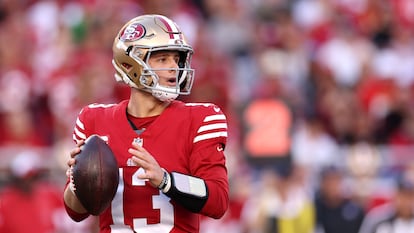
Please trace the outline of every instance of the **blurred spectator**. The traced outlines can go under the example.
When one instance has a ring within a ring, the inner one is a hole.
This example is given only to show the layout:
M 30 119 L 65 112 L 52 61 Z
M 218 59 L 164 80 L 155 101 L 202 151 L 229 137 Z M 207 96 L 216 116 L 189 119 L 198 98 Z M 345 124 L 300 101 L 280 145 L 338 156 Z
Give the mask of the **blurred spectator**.
M 374 203 L 388 195 L 388 186 L 386 180 L 381 178 L 381 172 L 384 161 L 379 152 L 379 148 L 373 144 L 362 142 L 358 142 L 348 147 L 344 156 L 343 165 L 347 172 L 347 179 L 346 181 L 354 201 L 356 201 L 366 209 L 372 208 Z
M 404 172 L 396 178 L 396 183 L 395 192 L 390 202 L 375 208 L 369 211 L 362 225 L 360 233 L 403 233 L 414 232 L 414 182 L 412 174 Z
M 319 181 L 319 174 L 322 168 L 328 166 L 338 164 L 338 159 L 335 155 L 339 155 L 339 146 L 333 137 L 327 133 L 323 126 L 323 122 L 315 116 L 310 116 L 301 122 L 296 124 L 292 137 L 292 157 L 295 163 L 302 168 L 305 173 L 305 181 L 311 192 L 316 188 Z
M 42 129 L 41 120 L 38 121 L 39 124 L 34 124 L 35 119 L 31 111 L 32 103 L 31 97 L 32 91 L 31 81 L 27 73 L 19 69 L 5 72 L 0 76 L 0 126 L 0 146 L 19 146 L 23 145 L 32 146 L 49 146 L 50 143 L 43 133 L 46 129 Z
M 227 211 L 223 217 L 219 220 L 208 218 L 203 218 L 201 222 L 200 233 L 216 233 L 220 232 L 231 233 L 242 233 L 246 232 L 246 225 L 243 221 L 242 217 L 242 213 L 245 205 L 250 196 L 255 195 L 255 190 L 252 190 L 251 184 L 253 180 L 249 171 L 245 171 L 241 172 L 239 170 L 239 174 L 236 174 L 230 177 L 230 200 L 229 207 Z
M 317 216 L 317 233 L 358 233 L 360 227 L 364 217 L 365 213 L 364 207 L 352 199 L 352 196 L 348 196 L 347 192 L 344 188 L 344 176 L 343 171 L 331 166 L 321 170 L 321 177 L 319 190 L 317 191 L 315 199 L 315 204 Z
M 313 233 L 315 225 L 315 214 L 314 206 L 311 199 L 305 191 L 301 184 L 297 181 L 293 170 L 287 168 L 286 171 L 282 171 L 277 174 L 273 171 L 264 171 L 261 178 L 261 185 L 253 190 L 255 190 L 247 201 L 243 209 L 242 216 L 242 221 L 246 228 L 245 232 L 252 233 Z
M 92 233 L 92 226 L 90 221 L 85 224 L 75 224 L 69 219 L 65 213 L 60 187 L 48 181 L 44 164 L 41 157 L 33 151 L 29 150 L 20 153 L 10 162 L 9 171 L 10 176 L 8 185 L 1 190 L 0 195 L 0 233 L 21 233 L 25 232 L 44 233 L 56 233 L 83 232 Z
M 227 113 L 229 127 L 228 162 L 230 174 L 236 176 L 245 171 L 238 165 L 255 166 L 245 154 L 243 141 L 247 136 L 256 141 L 256 148 L 264 149 L 276 141 L 291 142 L 291 156 L 302 177 L 302 186 L 310 197 L 318 191 L 320 167 L 333 164 L 340 165 L 349 175 L 346 180 L 349 190 L 367 210 L 389 200 L 390 195 L 389 178 L 395 174 L 393 168 L 413 161 L 412 153 L 414 142 L 414 0 L 253 0 L 125 0 L 113 1 L 81 0 L 77 1 L 61 0 L 2 0 L 0 4 L 0 169 L 6 169 L 10 156 L 9 149 L 31 146 L 52 150 L 58 149 L 72 139 L 68 136 L 80 107 L 94 100 L 110 103 L 129 97 L 129 89 L 122 85 L 114 85 L 111 65 L 109 61 L 114 33 L 129 18 L 144 13 L 162 13 L 177 21 L 196 47 L 192 66 L 197 69 L 193 93 L 185 99 L 192 102 L 215 102 Z M 265 108 L 256 115 L 254 124 L 243 126 L 243 109 L 258 98 L 266 96 L 281 98 L 292 113 L 288 122 L 283 115 L 274 116 L 272 108 Z M 241 218 L 238 210 L 251 195 L 235 192 L 229 212 L 222 221 L 208 222 L 208 231 L 238 231 Z M 256 176 L 242 182 L 249 189 L 255 189 L 256 193 L 268 193 L 268 187 L 256 186 L 262 179 Z M 240 180 L 231 178 L 236 188 Z M 62 157 L 68 154 L 60 149 Z M 250 134 L 253 128 L 258 134 Z M 63 169 L 58 165 L 52 169 Z
M 357 33 L 355 28 L 341 15 L 333 16 L 332 28 L 336 31 L 333 31 L 331 37 L 316 50 L 316 61 L 322 66 L 328 69 L 332 74 L 336 83 L 340 86 L 345 87 L 353 87 L 358 82 L 361 75 L 371 58 L 373 50 L 373 46 L 367 38 Z

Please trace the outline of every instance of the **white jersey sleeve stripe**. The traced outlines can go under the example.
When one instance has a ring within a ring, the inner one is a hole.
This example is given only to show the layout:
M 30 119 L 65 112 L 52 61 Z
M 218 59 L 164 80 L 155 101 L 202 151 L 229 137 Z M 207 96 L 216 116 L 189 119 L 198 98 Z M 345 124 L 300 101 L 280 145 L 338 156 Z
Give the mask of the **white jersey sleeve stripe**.
M 201 126 L 197 132 L 198 133 L 210 130 L 219 129 L 227 129 L 227 124 L 225 123 L 217 123 L 215 124 L 211 124 L 203 126 Z
M 215 115 L 210 115 L 205 117 L 204 122 L 206 122 L 216 120 L 226 120 L 226 118 L 224 114 L 217 114 Z
M 84 125 L 79 119 L 78 117 L 76 121 L 76 126 L 83 130 L 85 129 L 84 126 Z
M 75 134 L 72 134 L 72 139 L 77 143 L 80 141 L 76 136 Z
M 203 140 L 215 138 L 220 137 L 227 137 L 227 131 L 219 131 L 221 132 L 217 132 L 204 134 L 199 135 L 194 138 L 193 143 L 195 143 Z
M 82 139 L 86 139 L 86 135 L 83 133 L 79 131 L 77 127 L 75 127 L 74 132 L 74 133 L 77 137 Z

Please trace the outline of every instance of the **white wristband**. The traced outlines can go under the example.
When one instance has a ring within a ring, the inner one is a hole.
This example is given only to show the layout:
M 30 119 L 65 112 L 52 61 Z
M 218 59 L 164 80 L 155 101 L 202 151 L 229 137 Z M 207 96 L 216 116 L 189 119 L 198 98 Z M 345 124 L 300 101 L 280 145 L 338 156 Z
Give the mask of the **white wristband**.
M 206 185 L 203 179 L 196 177 L 176 172 L 172 172 L 171 174 L 172 178 L 174 181 L 174 189 L 182 193 L 191 195 L 199 198 L 203 198 L 207 197 L 208 194 Z M 172 181 L 169 182 L 172 183 Z

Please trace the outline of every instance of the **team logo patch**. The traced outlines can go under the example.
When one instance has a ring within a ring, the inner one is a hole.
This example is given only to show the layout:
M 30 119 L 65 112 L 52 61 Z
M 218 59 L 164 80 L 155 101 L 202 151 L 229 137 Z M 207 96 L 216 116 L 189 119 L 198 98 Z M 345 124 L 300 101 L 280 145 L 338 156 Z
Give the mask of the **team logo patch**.
M 138 144 L 138 145 L 142 147 L 143 145 L 143 139 L 141 138 L 134 138 L 134 140 L 133 141 Z
M 121 34 L 120 36 L 120 40 L 125 41 L 134 41 L 140 39 L 144 37 L 146 33 L 146 29 L 145 28 L 142 24 L 138 23 L 133 23 L 129 25 L 128 25 Z

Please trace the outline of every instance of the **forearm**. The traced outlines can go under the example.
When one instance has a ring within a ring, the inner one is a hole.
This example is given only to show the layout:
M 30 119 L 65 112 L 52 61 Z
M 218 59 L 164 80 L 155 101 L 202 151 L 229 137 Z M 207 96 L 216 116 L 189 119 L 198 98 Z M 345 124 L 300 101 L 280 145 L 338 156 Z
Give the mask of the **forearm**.
M 222 217 L 228 208 L 228 191 L 227 187 L 228 183 L 226 177 L 222 180 L 206 181 L 200 178 L 178 173 L 166 173 L 168 176 L 165 186 L 159 187 L 163 192 L 173 200 L 192 212 L 202 214 L 217 219 Z
M 221 218 L 225 213 L 227 211 L 229 203 L 229 198 L 228 189 L 226 188 L 227 184 L 227 180 L 225 181 L 206 181 L 206 183 L 209 188 L 208 187 L 209 193 L 209 197 L 203 208 L 201 209 L 200 213 L 207 216 L 217 219 Z
M 64 192 L 64 203 L 67 210 L 69 216 L 74 220 L 78 222 L 83 220 L 84 219 L 89 216 L 89 214 L 85 208 L 82 205 L 74 193 L 70 190 L 69 185 L 67 185 Z
M 217 219 L 222 217 L 228 209 L 229 201 L 229 188 L 227 170 L 225 163 L 225 157 L 223 151 L 216 148 L 224 148 L 223 144 L 219 143 L 212 143 L 196 150 L 192 153 L 190 164 L 192 165 L 190 169 L 190 174 L 192 174 L 203 179 L 208 189 L 208 198 L 199 213 L 206 216 Z

